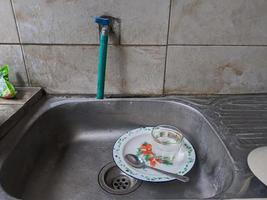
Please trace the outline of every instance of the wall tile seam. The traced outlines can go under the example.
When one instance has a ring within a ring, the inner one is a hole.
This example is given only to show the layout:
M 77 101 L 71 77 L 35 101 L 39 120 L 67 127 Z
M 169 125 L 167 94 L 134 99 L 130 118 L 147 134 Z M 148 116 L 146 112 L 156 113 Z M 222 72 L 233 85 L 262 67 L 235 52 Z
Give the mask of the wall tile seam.
M 35 43 L 23 42 L 0 42 L 0 45 L 21 45 L 19 44 L 26 45 L 80 45 L 80 46 L 84 45 L 87 46 L 85 45 L 95 46 L 99 46 L 99 43 L 44 43 L 40 42 L 36 43 L 35 41 Z M 166 46 L 166 44 L 144 44 L 146 43 L 140 44 L 126 44 L 128 43 L 122 44 L 113 44 L 111 43 L 107 45 L 112 46 Z
M 19 44 L 18 44 L 20 47 L 23 63 L 27 79 L 27 86 L 31 86 L 31 82 L 29 77 L 29 73 L 26 65 L 25 54 L 23 46 L 21 42 L 21 38 L 19 28 L 18 22 L 16 17 L 15 8 L 13 2 L 13 0 L 10 0 L 10 3 L 12 11 L 12 15 L 13 15 L 16 28 L 18 38 L 19 42 Z
M 216 46 L 214 47 L 218 46 L 218 47 L 222 46 L 237 47 L 242 46 L 240 47 L 244 46 L 251 47 L 249 46 L 253 47 L 257 47 L 260 46 L 258 47 L 264 46 L 262 47 L 267 46 L 267 44 L 203 44 L 199 43 L 201 44 L 168 44 L 168 46 L 193 46 L 191 47 L 197 46 L 195 47 L 200 46 Z
M 188 47 L 186 46 L 191 47 L 267 47 L 267 45 L 233 45 L 225 44 L 227 45 L 219 44 L 171 44 L 165 45 L 167 44 L 162 45 L 158 45 L 148 44 L 150 45 L 142 44 L 130 44 L 118 45 L 110 44 L 107 46 L 120 47 Z M 4 46 L 5 45 L 13 45 L 32 46 L 93 46 L 91 47 L 95 46 L 97 47 L 100 45 L 98 44 L 73 44 L 55 43 L 1 43 L 0 41 L 0 45 Z
M 173 3 L 172 5 L 172 0 L 169 0 L 169 11 L 168 20 L 167 24 L 168 22 L 167 33 L 166 44 L 165 55 L 164 70 L 163 79 L 162 94 L 163 95 L 165 94 L 165 90 L 166 74 L 167 66 L 168 50 L 169 41 L 170 25 L 171 13 L 172 7 Z

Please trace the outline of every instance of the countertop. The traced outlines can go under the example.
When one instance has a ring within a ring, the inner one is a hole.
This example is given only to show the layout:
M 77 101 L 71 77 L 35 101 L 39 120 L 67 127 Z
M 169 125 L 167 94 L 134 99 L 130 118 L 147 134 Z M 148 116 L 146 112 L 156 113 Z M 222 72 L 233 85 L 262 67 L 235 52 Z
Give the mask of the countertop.
M 28 107 L 29 107 L 39 100 L 43 93 L 43 90 L 39 87 L 18 87 L 16 88 L 17 92 L 16 98 L 12 99 L 1 99 L 0 97 L 0 128 L 1 126 L 0 133 L 0 139 L 5 136 L 5 135 L 9 129 L 13 127 L 20 118 L 27 113 Z

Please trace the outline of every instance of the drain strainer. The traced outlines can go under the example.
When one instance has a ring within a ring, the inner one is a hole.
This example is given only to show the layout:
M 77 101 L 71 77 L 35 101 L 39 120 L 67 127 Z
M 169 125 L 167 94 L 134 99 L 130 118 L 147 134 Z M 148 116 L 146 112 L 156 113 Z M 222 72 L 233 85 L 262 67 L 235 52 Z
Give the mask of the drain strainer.
M 112 194 L 127 194 L 134 191 L 135 190 L 141 185 L 142 181 L 133 178 L 129 176 L 123 172 L 118 168 L 114 162 L 112 162 L 103 167 L 99 174 L 98 178 L 100 186 L 106 191 Z

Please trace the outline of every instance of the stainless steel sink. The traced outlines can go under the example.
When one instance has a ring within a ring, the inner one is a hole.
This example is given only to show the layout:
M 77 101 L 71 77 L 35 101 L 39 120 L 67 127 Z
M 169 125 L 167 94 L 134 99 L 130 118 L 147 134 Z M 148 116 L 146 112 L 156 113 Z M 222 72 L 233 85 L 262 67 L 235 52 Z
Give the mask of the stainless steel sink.
M 157 99 L 120 99 L 97 101 L 83 98 L 71 99 L 52 98 L 44 103 L 38 113 L 27 117 L 31 119 L 26 130 L 22 130 L 21 137 L 6 158 L 2 165 L 0 173 L 0 182 L 3 189 L 9 196 L 19 199 L 28 200 L 71 200 L 100 199 L 168 199 L 201 198 L 212 198 L 219 197 L 232 183 L 234 175 L 234 165 L 230 155 L 219 136 L 202 114 L 195 109 L 182 103 Z M 135 191 L 128 194 L 120 195 L 111 194 L 103 190 L 98 183 L 98 175 L 103 167 L 112 161 L 112 148 L 117 139 L 127 131 L 138 127 L 153 126 L 161 124 L 167 124 L 175 126 L 184 132 L 186 137 L 194 146 L 197 156 L 197 160 L 192 170 L 187 174 L 191 180 L 188 184 L 177 181 L 173 181 L 165 183 L 151 183 L 143 182 Z

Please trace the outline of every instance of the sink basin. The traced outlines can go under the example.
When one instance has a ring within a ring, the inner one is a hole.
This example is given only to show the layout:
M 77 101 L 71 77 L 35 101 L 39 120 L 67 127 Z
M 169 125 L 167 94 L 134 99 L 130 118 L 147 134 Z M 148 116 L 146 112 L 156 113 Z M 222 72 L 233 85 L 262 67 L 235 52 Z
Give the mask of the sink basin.
M 52 103 L 47 102 L 43 107 L 44 112 L 37 117 L 11 152 L 1 167 L 0 176 L 0 183 L 5 192 L 15 198 L 26 200 L 60 200 L 111 199 L 163 199 L 208 198 L 216 197 L 228 188 L 232 182 L 233 172 L 233 163 L 227 150 L 215 131 L 201 113 L 185 104 L 164 100 L 142 99 L 144 100 L 128 99 L 124 100 L 116 99 L 102 101 L 79 99 L 72 100 L 55 98 Z M 153 126 L 161 124 L 166 124 L 175 126 L 181 130 L 193 145 L 196 151 L 197 160 L 192 170 L 187 174 L 191 180 L 188 184 L 177 181 L 162 183 L 151 183 L 143 182 L 139 188 L 131 193 L 123 195 L 112 195 L 102 190 L 98 183 L 98 174 L 105 165 L 113 161 L 112 154 L 113 145 L 119 137 L 127 131 L 138 127 Z

